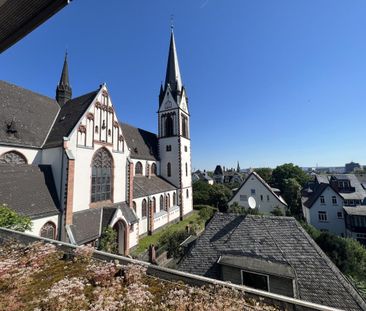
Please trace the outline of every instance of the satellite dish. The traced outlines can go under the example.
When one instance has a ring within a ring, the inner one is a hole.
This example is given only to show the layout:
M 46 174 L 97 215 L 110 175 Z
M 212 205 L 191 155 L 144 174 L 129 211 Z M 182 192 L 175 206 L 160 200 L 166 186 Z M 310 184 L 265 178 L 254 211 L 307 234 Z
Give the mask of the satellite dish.
M 256 207 L 256 201 L 254 197 L 250 196 L 248 199 L 248 204 L 251 209 L 255 209 Z

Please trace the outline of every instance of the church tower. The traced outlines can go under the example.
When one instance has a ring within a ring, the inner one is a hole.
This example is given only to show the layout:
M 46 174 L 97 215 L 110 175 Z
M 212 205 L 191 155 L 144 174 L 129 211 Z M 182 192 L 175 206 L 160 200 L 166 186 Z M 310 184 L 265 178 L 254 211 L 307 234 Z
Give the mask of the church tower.
M 176 49 L 174 33 L 172 29 L 171 34 L 169 51 L 165 83 L 160 87 L 158 118 L 158 131 L 160 164 L 160 175 L 179 189 L 179 204 L 181 207 L 180 216 L 181 218 L 192 210 L 193 206 L 192 193 L 191 166 L 191 148 L 189 119 L 188 102 L 187 94 L 182 82 Z
M 56 99 L 60 106 L 62 107 L 66 102 L 72 98 L 72 90 L 69 82 L 68 63 L 67 57 L 67 53 L 66 52 L 65 57 L 61 76 L 60 81 L 56 89 Z

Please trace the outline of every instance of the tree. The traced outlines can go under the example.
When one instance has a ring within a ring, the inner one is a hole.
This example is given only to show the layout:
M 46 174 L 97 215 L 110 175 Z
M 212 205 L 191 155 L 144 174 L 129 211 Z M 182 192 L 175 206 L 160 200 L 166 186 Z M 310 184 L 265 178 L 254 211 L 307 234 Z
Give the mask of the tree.
M 117 239 L 117 232 L 111 227 L 107 227 L 104 231 L 101 237 L 101 240 L 98 248 L 101 250 L 106 252 L 111 253 L 117 254 L 118 250 Z
M 291 163 L 287 163 L 280 166 L 278 166 L 273 170 L 271 178 L 271 185 L 274 187 L 279 188 L 283 193 L 285 187 L 284 183 L 286 178 L 287 179 L 294 178 L 300 185 L 302 187 L 307 183 L 305 182 L 309 181 L 309 177 L 300 167 L 295 165 Z
M 289 212 L 294 216 L 300 218 L 302 214 L 301 203 L 301 187 L 298 181 L 294 178 L 287 178 L 289 179 L 284 179 L 283 184 L 283 188 L 282 193 L 284 198 L 287 203 L 289 208 Z
M 217 208 L 221 211 L 226 211 L 226 206 L 228 201 L 232 195 L 232 191 L 227 187 L 225 185 L 219 184 L 210 185 L 202 181 L 199 181 L 193 184 L 193 199 L 194 205 L 209 205 Z
M 229 212 L 235 213 L 243 215 L 262 215 L 258 210 L 258 209 L 245 208 L 245 207 L 239 205 L 238 202 L 234 202 L 233 204 L 229 206 Z
M 253 170 L 263 179 L 268 183 L 272 182 L 271 181 L 272 171 L 274 171 L 270 168 L 257 168 Z
M 0 204 L 0 227 L 6 228 L 14 230 L 23 232 L 29 230 L 31 230 L 32 226 L 32 223 L 30 218 L 26 216 L 21 215 L 17 213 L 6 205 L 2 204 L 1 206 Z

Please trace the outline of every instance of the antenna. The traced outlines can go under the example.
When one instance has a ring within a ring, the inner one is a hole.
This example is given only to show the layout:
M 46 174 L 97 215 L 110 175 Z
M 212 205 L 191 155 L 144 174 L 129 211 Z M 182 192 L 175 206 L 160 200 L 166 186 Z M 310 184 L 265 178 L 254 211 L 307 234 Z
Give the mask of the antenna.
M 255 209 L 256 207 L 256 201 L 254 197 L 250 196 L 248 199 L 248 204 L 251 209 Z

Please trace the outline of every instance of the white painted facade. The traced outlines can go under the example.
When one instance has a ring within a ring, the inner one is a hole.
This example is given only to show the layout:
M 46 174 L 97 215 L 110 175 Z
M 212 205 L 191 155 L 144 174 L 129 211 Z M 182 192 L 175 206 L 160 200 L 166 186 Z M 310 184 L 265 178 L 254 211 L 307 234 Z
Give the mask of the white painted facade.
M 324 190 L 318 197 L 310 208 L 303 204 L 303 213 L 306 221 L 317 229 L 321 231 L 328 232 L 341 236 L 346 236 L 345 217 L 343 207 L 343 198 L 335 191 L 329 186 L 324 189 Z
M 248 202 L 249 197 L 253 197 L 256 202 L 256 208 L 260 213 L 267 214 L 271 214 L 277 207 L 282 211 L 284 216 L 287 209 L 287 205 L 283 199 L 270 190 L 270 186 L 254 172 L 253 172 L 247 178 L 233 197 L 228 203 L 229 207 L 236 202 L 241 206 L 245 208 L 250 208 Z
M 41 230 L 43 226 L 50 222 L 55 226 L 56 230 L 56 234 L 58 235 L 59 225 L 59 216 L 57 215 L 53 216 L 52 216 L 35 219 L 32 219 L 32 229 L 28 231 L 25 232 L 31 234 L 38 236 L 41 236 Z

